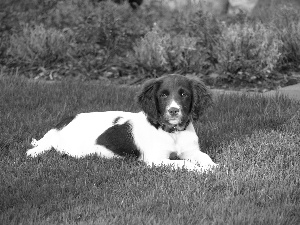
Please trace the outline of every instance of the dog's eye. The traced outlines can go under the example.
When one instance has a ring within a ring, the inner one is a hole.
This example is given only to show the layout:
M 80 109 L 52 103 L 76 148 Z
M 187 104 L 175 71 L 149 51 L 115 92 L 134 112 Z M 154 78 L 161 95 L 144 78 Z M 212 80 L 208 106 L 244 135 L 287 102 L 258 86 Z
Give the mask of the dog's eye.
M 187 97 L 189 95 L 187 93 L 183 92 L 179 95 L 181 95 L 181 97 Z
M 167 98 L 169 96 L 165 93 L 161 93 L 160 96 L 162 98 Z

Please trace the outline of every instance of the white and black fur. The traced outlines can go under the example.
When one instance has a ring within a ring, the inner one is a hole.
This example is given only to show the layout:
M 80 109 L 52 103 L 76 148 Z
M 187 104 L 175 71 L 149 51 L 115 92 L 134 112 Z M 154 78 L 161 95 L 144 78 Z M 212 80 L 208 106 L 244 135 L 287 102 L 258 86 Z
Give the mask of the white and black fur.
M 92 154 L 96 154 L 102 157 L 108 158 L 133 156 L 151 166 L 153 165 L 158 166 L 163 165 L 175 168 L 185 168 L 189 170 L 194 170 L 202 172 L 213 169 L 216 165 L 207 154 L 200 151 L 198 140 L 192 121 L 197 121 L 202 114 L 208 108 L 212 101 L 211 94 L 202 82 L 193 77 L 187 77 L 180 75 L 166 75 L 159 78 L 150 80 L 145 83 L 137 96 L 137 102 L 143 111 L 137 113 L 118 111 L 114 111 L 83 113 L 67 118 L 59 123 L 56 127 L 47 132 L 39 141 L 33 139 L 32 144 L 33 148 L 27 151 L 28 156 L 34 157 L 53 148 L 58 151 L 76 157 L 82 157 Z M 170 160 L 171 155 L 176 155 L 177 160 Z

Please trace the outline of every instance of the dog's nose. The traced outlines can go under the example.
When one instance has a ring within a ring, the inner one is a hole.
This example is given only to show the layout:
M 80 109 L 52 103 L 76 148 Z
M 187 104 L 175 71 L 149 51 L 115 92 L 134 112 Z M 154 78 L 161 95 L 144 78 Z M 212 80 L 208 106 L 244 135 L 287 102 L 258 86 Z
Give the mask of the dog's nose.
M 170 107 L 172 108 L 168 109 L 169 114 L 172 116 L 174 116 L 178 115 L 179 111 L 179 109 L 174 107 Z

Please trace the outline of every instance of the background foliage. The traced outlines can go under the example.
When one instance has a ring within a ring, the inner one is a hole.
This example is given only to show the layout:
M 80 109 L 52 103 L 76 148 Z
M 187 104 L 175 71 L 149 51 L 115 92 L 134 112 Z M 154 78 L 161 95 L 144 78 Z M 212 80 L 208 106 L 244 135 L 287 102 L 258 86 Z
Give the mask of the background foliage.
M 298 1 L 269 0 L 261 0 L 250 17 L 240 13 L 234 16 L 216 17 L 201 11 L 196 12 L 192 10 L 170 11 L 157 1 L 152 1 L 136 10 L 132 10 L 129 4 L 116 4 L 110 1 L 76 0 L 15 0 L 11 1 L 1 0 L 0 15 L 1 22 L 0 33 L 0 64 L 2 72 L 12 73 L 16 68 L 28 77 L 51 79 L 70 77 L 87 80 L 92 79 L 112 79 L 116 78 L 120 80 L 143 79 L 147 77 L 158 76 L 166 72 L 193 73 L 201 76 L 208 83 L 215 86 L 227 84 L 238 86 L 258 86 L 271 88 L 297 83 L 299 77 L 293 77 L 291 72 L 299 71 L 300 53 L 300 26 L 299 17 L 300 7 Z M 216 74 L 214 82 L 209 82 L 212 74 Z

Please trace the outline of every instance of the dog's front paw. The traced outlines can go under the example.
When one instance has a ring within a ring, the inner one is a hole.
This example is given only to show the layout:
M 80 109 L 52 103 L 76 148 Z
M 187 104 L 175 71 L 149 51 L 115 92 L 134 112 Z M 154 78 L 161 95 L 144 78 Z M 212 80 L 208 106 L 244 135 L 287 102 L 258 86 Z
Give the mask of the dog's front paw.
M 38 145 L 38 141 L 36 139 L 32 138 L 31 144 L 33 147 L 37 147 Z
M 29 157 L 35 157 L 40 154 L 40 151 L 38 149 L 34 148 L 27 150 L 26 154 L 28 158 Z

